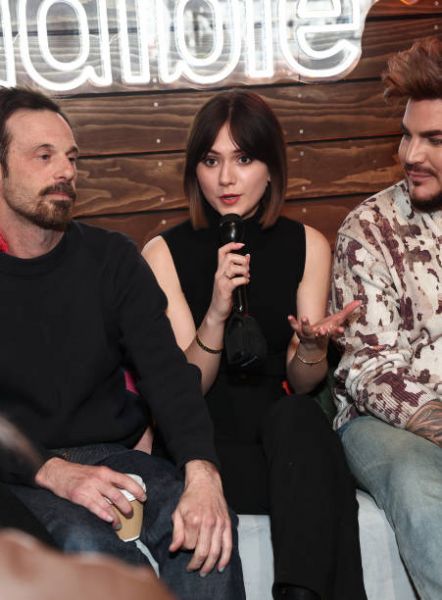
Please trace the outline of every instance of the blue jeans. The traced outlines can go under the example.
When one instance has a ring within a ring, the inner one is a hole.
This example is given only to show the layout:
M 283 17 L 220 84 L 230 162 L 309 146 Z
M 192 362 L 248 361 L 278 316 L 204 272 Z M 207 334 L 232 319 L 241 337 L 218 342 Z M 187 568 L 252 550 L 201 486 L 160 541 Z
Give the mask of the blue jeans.
M 245 600 L 245 595 L 240 558 L 238 553 L 236 527 L 234 527 L 234 549 L 231 561 L 222 574 L 214 570 L 204 579 L 196 572 L 188 573 L 185 568 L 191 558 L 191 552 L 183 551 L 172 554 L 168 551 L 172 534 L 171 515 L 177 504 L 183 489 L 182 478 L 174 466 L 162 459 L 115 444 L 101 444 L 81 448 L 61 449 L 70 461 L 90 465 L 105 465 L 119 472 L 134 473 L 141 476 L 147 487 L 147 500 L 144 506 L 144 519 L 140 539 L 149 549 L 159 566 L 161 577 L 180 600 L 205 600 L 209 598 L 219 600 Z M 68 552 L 96 552 L 109 554 L 135 565 L 148 564 L 147 558 L 139 551 L 134 542 L 124 542 L 119 539 L 110 525 L 80 506 L 58 497 L 48 490 L 10 484 L 10 488 L 47 528 L 61 548 Z M 231 514 L 233 523 L 237 524 L 237 517 Z
M 441 597 L 442 583 L 442 568 L 440 563 L 442 552 L 442 448 L 412 433 L 391 426 L 371 416 L 363 416 L 343 425 L 339 431 L 349 465 L 360 486 L 372 495 L 379 507 L 383 509 L 395 533 L 400 553 L 418 593 L 422 600 L 434 600 Z

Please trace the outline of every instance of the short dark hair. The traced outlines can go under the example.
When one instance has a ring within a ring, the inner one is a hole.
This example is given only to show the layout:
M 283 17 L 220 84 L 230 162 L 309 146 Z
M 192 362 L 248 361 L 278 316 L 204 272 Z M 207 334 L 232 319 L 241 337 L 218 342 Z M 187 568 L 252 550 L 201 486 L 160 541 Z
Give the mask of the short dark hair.
M 4 88 L 4 87 L 0 89 L 0 165 L 3 171 L 3 175 L 8 175 L 7 155 L 11 139 L 7 127 L 7 121 L 14 113 L 20 110 L 48 110 L 58 114 L 64 118 L 70 126 L 70 122 L 57 103 L 49 97 L 38 91 L 29 88 L 21 87 Z
M 218 94 L 210 99 L 198 112 L 193 122 L 188 138 L 184 176 L 184 190 L 189 202 L 190 217 L 193 227 L 197 229 L 207 226 L 207 221 L 204 210 L 204 198 L 199 185 L 196 173 L 197 165 L 209 152 L 222 126 L 227 123 L 233 140 L 241 150 L 251 157 L 261 161 L 267 165 L 271 179 L 262 200 L 264 210 L 261 219 L 262 227 L 268 227 L 275 223 L 280 213 L 284 201 L 287 184 L 287 168 L 286 147 L 281 125 L 268 104 L 258 95 L 249 91 L 235 90 Z
M 382 75 L 385 86 L 384 96 L 388 98 L 393 97 L 416 100 L 442 99 L 442 39 L 431 37 L 416 41 L 409 49 L 395 54 L 389 59 L 386 71 Z

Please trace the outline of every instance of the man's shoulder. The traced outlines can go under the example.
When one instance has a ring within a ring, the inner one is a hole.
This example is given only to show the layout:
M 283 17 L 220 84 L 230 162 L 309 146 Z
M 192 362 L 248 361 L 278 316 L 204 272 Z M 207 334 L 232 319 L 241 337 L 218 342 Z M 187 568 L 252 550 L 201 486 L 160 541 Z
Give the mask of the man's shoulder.
M 101 254 L 120 251 L 124 248 L 134 248 L 135 244 L 129 237 L 122 233 L 116 231 L 104 229 L 75 220 L 71 224 L 71 237 L 79 242 L 86 248 L 95 253 Z
M 136 245 L 129 237 L 122 233 L 93 226 L 74 220 L 70 225 L 68 242 L 70 250 L 70 255 L 77 267 L 90 274 L 94 273 L 96 277 L 108 278 L 124 286 L 127 279 L 142 273 L 151 273 L 149 268 Z
M 352 210 L 346 217 L 338 231 L 338 235 L 347 235 L 351 237 L 357 237 L 364 232 L 365 226 L 381 226 L 381 223 L 395 218 L 399 212 L 407 212 L 409 205 L 409 197 L 405 181 L 401 180 L 393 185 L 369 197 Z

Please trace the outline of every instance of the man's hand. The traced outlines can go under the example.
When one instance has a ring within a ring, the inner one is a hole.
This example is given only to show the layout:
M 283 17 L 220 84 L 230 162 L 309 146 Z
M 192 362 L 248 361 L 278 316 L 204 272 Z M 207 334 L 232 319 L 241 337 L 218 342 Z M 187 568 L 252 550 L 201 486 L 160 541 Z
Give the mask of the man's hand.
M 187 567 L 189 571 L 200 569 L 200 573 L 203 577 L 208 574 L 218 561 L 218 570 L 222 571 L 229 562 L 232 549 L 232 540 L 231 523 L 223 493 L 220 476 L 214 465 L 206 461 L 194 460 L 186 464 L 186 471 L 185 488 L 175 511 L 172 516 L 174 526 L 172 542 L 169 549 L 172 553 L 182 549 L 194 550 L 193 556 Z
M 119 518 L 110 503 L 114 505 L 124 514 L 129 516 L 132 512 L 131 504 L 120 491 L 126 489 L 142 502 L 147 499 L 144 491 L 130 476 L 115 471 L 105 466 L 91 466 L 68 462 L 60 458 L 56 457 L 48 460 L 38 471 L 35 480 L 38 485 L 51 491 L 56 495 L 86 508 L 101 519 L 113 524 L 113 528 L 119 528 L 120 524 Z
M 441 447 L 442 447 L 442 402 L 436 400 L 432 400 L 421 407 L 411 418 L 408 422 L 406 428 L 409 431 L 423 437 Z

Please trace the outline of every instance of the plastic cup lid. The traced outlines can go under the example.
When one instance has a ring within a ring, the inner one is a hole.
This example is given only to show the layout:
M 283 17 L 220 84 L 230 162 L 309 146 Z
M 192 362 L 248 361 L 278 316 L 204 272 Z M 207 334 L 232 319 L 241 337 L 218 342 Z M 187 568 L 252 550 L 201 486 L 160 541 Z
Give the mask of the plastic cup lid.
M 136 483 L 140 485 L 140 486 L 146 493 L 146 486 L 142 478 L 136 474 L 126 473 L 126 475 L 127 475 L 133 479 Z M 136 499 L 134 495 L 132 493 L 125 489 L 121 489 L 121 491 L 126 498 L 127 500 L 132 501 Z

